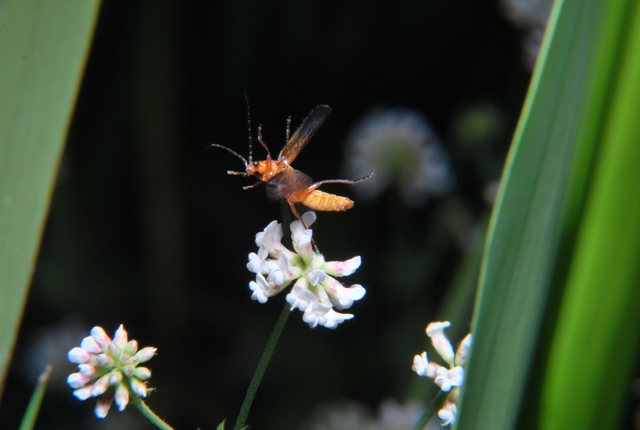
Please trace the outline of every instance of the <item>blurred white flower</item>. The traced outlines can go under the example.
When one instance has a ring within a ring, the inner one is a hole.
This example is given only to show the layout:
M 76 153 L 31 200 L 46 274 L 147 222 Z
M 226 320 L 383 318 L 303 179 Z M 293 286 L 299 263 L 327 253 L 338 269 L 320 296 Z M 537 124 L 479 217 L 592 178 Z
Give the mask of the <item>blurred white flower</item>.
M 362 199 L 371 199 L 378 196 L 385 189 L 391 187 L 397 188 L 407 206 L 417 207 L 425 204 L 430 196 L 440 194 L 448 190 L 452 183 L 452 177 L 446 155 L 438 138 L 426 120 L 416 112 L 404 109 L 377 108 L 365 116 L 351 131 L 345 154 L 346 164 L 344 169 L 346 177 L 361 177 L 373 169 L 376 175 L 353 189 Z
M 444 427 L 454 423 L 457 410 L 456 402 L 458 397 L 458 392 L 464 381 L 464 367 L 472 341 L 472 336 L 470 333 L 462 340 L 454 356 L 453 348 L 449 340 L 444 334 L 444 329 L 450 326 L 450 322 L 434 322 L 427 325 L 426 332 L 430 338 L 435 349 L 449 366 L 449 368 L 441 366 L 437 363 L 428 361 L 427 352 L 414 356 L 412 369 L 419 375 L 430 378 L 445 392 L 449 392 L 442 408 L 438 413 Z
M 68 392 L 68 386 L 66 382 L 67 376 L 64 371 L 60 372 L 56 370 L 65 369 L 69 367 L 66 354 L 69 350 L 86 331 L 86 324 L 74 317 L 68 317 L 62 321 L 42 327 L 27 334 L 25 342 L 25 347 L 15 352 L 20 356 L 15 361 L 22 370 L 21 374 L 26 384 L 32 385 L 43 371 L 47 365 L 51 365 L 56 371 L 52 372 L 47 387 L 48 391 L 54 390 Z
M 334 308 L 340 310 L 350 308 L 354 301 L 361 299 L 367 293 L 359 283 L 346 288 L 334 278 L 352 274 L 362 264 L 359 256 L 343 262 L 326 262 L 321 254 L 314 252 L 312 244 L 312 230 L 304 227 L 315 223 L 315 213 L 309 211 L 303 215 L 304 225 L 299 219 L 291 223 L 291 234 L 294 251 L 287 249 L 281 242 L 283 234 L 282 225 L 273 220 L 262 232 L 256 234 L 256 244 L 259 248 L 257 253 L 249 254 L 248 270 L 256 274 L 256 280 L 250 282 L 249 287 L 253 292 L 251 298 L 263 303 L 295 281 L 286 299 L 292 310 L 297 308 L 304 312 L 303 319 L 312 329 L 319 325 L 329 328 L 334 328 L 344 321 L 353 318 L 352 314 L 337 313 Z
M 80 400 L 85 400 L 91 397 L 98 397 L 95 414 L 98 418 L 105 418 L 115 398 L 119 410 L 123 411 L 129 402 L 131 395 L 146 398 L 148 389 L 145 382 L 152 375 L 149 369 L 138 365 L 147 361 L 153 357 L 158 349 L 154 347 L 148 347 L 138 350 L 138 343 L 134 340 L 128 341 L 128 335 L 121 324 L 112 341 L 101 327 L 97 326 L 91 330 L 91 336 L 85 337 L 81 343 L 80 347 L 76 347 L 68 352 L 68 360 L 78 365 L 78 372 L 68 376 L 67 383 L 75 389 L 73 394 Z
M 521 29 L 525 32 L 522 43 L 525 53 L 523 63 L 528 70 L 532 70 L 535 64 L 541 45 L 551 8 L 553 4 L 553 0 L 502 0 L 502 6 L 506 17 L 517 27 Z
M 423 413 L 424 409 L 420 403 L 415 401 L 411 401 L 401 404 L 392 399 L 386 399 L 380 404 L 378 422 L 381 430 L 401 430 L 413 428 L 415 424 Z
M 442 422 L 441 425 L 444 426 L 448 426 L 454 424 L 456 418 L 457 410 L 457 402 L 459 394 L 459 388 L 455 387 L 449 394 L 445 400 L 442 407 L 438 412 L 438 415 Z
M 391 399 L 384 400 L 379 406 L 377 415 L 365 405 L 354 400 L 342 399 L 316 407 L 314 414 L 310 422 L 305 423 L 299 428 L 306 430 L 403 430 L 414 428 L 413 427 L 424 411 L 422 406 L 417 402 L 409 402 L 401 404 Z

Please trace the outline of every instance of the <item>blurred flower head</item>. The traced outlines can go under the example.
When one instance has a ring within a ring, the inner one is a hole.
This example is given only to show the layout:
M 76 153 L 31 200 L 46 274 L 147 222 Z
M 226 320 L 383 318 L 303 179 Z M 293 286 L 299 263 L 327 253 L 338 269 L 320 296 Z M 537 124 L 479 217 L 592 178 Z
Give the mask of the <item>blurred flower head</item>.
M 66 354 L 69 350 L 86 331 L 86 324 L 72 316 L 57 323 L 50 324 L 37 329 L 27 335 L 24 348 L 15 352 L 20 355 L 16 362 L 21 368 L 21 375 L 24 379 L 25 383 L 31 385 L 43 371 L 47 365 L 51 365 L 54 369 L 63 369 L 69 366 Z M 48 393 L 52 390 L 68 393 L 67 375 L 62 372 L 53 371 L 51 374 L 47 388 Z
M 472 335 L 468 334 L 462 341 L 454 355 L 453 345 L 444 334 L 444 329 L 450 326 L 450 322 L 434 322 L 427 325 L 426 332 L 431 339 L 433 345 L 437 352 L 449 366 L 449 368 L 440 365 L 435 362 L 429 361 L 426 352 L 415 356 L 412 369 L 420 376 L 431 378 L 444 392 L 449 392 L 442 409 L 438 413 L 444 427 L 454 423 L 457 410 L 456 402 L 458 397 L 459 388 L 464 384 L 464 367 L 472 341 Z
M 375 169 L 375 176 L 353 189 L 362 199 L 371 199 L 376 197 L 386 188 L 394 187 L 398 189 L 406 205 L 414 207 L 424 205 L 430 196 L 440 194 L 448 190 L 453 182 L 447 158 L 438 138 L 428 123 L 419 113 L 404 109 L 376 108 L 352 128 L 346 149 L 346 164 L 344 169 L 346 177 L 360 177 Z
M 515 26 L 524 30 L 525 34 L 523 38 L 522 43 L 525 52 L 523 62 L 524 66 L 529 70 L 532 70 L 536 62 L 553 2 L 553 0 L 502 0 L 502 7 L 505 15 Z
M 379 406 L 377 415 L 364 404 L 348 399 L 342 399 L 326 404 L 322 404 L 316 407 L 312 418 L 300 427 L 306 430 L 400 430 L 411 429 L 423 413 L 423 407 L 417 402 L 409 402 L 401 404 L 392 399 L 385 399 Z
M 80 347 L 76 347 L 69 351 L 68 356 L 69 361 L 78 364 L 78 372 L 68 376 L 67 382 L 74 390 L 73 394 L 82 401 L 92 397 L 97 397 L 98 401 L 95 410 L 95 415 L 99 418 L 105 418 L 115 398 L 119 411 L 123 411 L 129 402 L 131 396 L 146 397 L 148 389 L 145 381 L 152 375 L 149 369 L 138 365 L 147 361 L 155 355 L 157 348 L 148 346 L 138 351 L 138 343 L 134 340 L 128 341 L 128 335 L 121 324 L 112 341 L 101 327 L 97 326 L 91 330 L 91 336 L 85 337 L 81 343 Z
M 330 328 L 334 328 L 344 321 L 353 318 L 353 314 L 345 314 L 334 311 L 350 308 L 353 302 L 362 298 L 366 292 L 362 285 L 356 284 L 346 288 L 334 278 L 352 274 L 361 265 L 361 258 L 357 256 L 343 262 L 335 261 L 325 261 L 323 255 L 314 251 L 312 244 L 312 230 L 305 227 L 312 225 L 315 220 L 315 213 L 307 212 L 302 216 L 304 223 L 298 220 L 291 223 L 291 235 L 294 251 L 287 249 L 281 242 L 283 235 L 282 225 L 273 220 L 262 232 L 256 234 L 256 244 L 259 248 L 257 253 L 250 253 L 247 267 L 251 272 L 256 273 L 256 280 L 249 283 L 249 287 L 253 291 L 252 299 L 264 303 L 294 282 L 293 286 L 286 298 L 292 310 L 297 308 L 304 312 L 303 319 L 312 328 L 320 325 Z

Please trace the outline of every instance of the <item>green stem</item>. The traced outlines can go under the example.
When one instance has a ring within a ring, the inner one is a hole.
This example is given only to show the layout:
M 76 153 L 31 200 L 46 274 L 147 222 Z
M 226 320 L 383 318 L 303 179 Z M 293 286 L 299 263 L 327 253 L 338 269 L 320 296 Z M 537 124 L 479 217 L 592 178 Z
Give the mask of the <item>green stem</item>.
M 268 341 L 248 389 L 234 428 L 236 430 L 242 429 L 246 424 L 249 412 L 256 393 L 279 338 L 282 332 L 290 312 L 290 305 L 286 303 L 279 317 Z
M 146 404 L 142 399 L 136 396 L 132 396 L 130 403 L 134 405 L 146 418 L 159 428 L 165 430 L 174 430 L 174 429 L 153 412 Z
M 415 425 L 413 430 L 422 430 L 426 425 L 431 418 L 441 406 L 446 397 L 449 393 L 448 392 L 440 391 L 434 399 L 429 405 L 427 409 L 420 419 Z

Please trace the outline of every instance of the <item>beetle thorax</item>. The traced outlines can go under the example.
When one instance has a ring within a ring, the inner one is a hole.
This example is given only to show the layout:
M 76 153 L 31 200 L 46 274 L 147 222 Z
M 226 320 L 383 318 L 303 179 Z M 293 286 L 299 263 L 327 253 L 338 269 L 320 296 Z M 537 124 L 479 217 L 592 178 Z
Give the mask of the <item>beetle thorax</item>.
M 256 161 L 251 164 L 247 167 L 247 176 L 256 176 L 259 180 L 263 182 L 267 182 L 273 177 L 279 173 L 285 168 L 284 163 L 279 162 L 278 160 L 274 160 L 269 157 L 266 160 Z

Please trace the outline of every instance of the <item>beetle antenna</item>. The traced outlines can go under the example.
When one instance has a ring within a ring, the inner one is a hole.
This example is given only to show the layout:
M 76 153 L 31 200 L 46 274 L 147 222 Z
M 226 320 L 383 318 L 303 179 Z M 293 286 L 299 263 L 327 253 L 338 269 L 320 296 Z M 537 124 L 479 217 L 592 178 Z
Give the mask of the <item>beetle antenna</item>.
M 262 147 L 266 150 L 267 154 L 267 158 L 271 158 L 270 152 L 268 147 L 264 142 L 262 138 L 262 124 L 259 124 L 258 127 L 258 140 Z
M 287 118 L 286 132 L 286 136 L 285 145 L 289 142 L 290 134 L 290 126 L 291 122 L 291 118 L 290 114 Z
M 229 148 L 225 146 L 217 144 L 211 144 L 210 147 L 215 147 L 223 149 L 232 154 L 241 160 L 245 164 L 245 168 L 248 168 L 250 165 L 247 161 L 246 159 L 236 152 Z M 238 172 L 228 171 L 229 174 L 247 175 L 246 174 L 246 172 Z
M 252 133 L 251 126 L 250 109 L 250 105 L 248 97 L 245 91 L 244 95 L 247 106 L 247 120 L 248 132 L 249 154 L 249 163 L 252 163 Z

